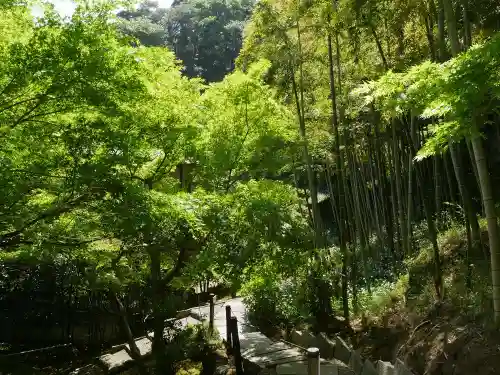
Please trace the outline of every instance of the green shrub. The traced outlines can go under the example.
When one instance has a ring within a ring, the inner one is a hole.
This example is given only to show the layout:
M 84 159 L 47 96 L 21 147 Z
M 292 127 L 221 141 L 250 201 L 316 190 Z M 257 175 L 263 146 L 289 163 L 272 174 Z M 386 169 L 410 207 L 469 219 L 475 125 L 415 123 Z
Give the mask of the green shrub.
M 166 357 L 171 368 L 175 369 L 180 362 L 188 360 L 199 361 L 201 362 L 217 350 L 223 348 L 222 343 L 216 335 L 209 333 L 208 324 L 202 324 L 204 325 L 189 326 L 182 330 L 175 333 L 172 338 L 168 343 L 166 347 Z
M 257 325 L 261 327 L 277 327 L 285 329 L 303 322 L 307 315 L 303 308 L 302 286 L 300 284 L 301 278 L 287 278 L 277 272 L 274 264 L 270 261 L 267 261 L 252 270 L 251 274 L 246 277 L 247 279 L 242 286 L 241 292 L 250 311 L 250 319 Z
M 180 363 L 177 370 L 176 375 L 198 375 L 201 373 L 202 369 L 202 364 L 198 362 L 193 362 L 189 360 L 187 360 Z
M 393 308 L 399 304 L 404 303 L 406 292 L 408 288 L 409 276 L 406 274 L 399 278 L 396 282 L 392 282 L 384 281 L 377 285 L 372 287 L 371 294 L 365 289 L 358 292 L 358 298 L 359 310 L 367 316 L 379 318 L 386 314 L 389 309 Z

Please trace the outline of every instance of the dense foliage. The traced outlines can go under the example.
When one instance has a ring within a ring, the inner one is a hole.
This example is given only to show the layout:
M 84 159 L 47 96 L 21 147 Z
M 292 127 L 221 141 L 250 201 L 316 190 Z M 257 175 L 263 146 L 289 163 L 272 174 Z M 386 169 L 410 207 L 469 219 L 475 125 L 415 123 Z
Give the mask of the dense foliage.
M 499 297 L 497 293 L 499 254 L 495 184 L 499 177 L 495 172 L 498 161 L 494 151 L 497 146 L 498 98 L 498 38 L 496 34 L 500 10 L 495 2 L 439 0 L 406 2 L 352 1 L 341 0 L 306 2 L 272 0 L 258 2 L 246 30 L 244 44 L 237 64 L 244 70 L 252 63 L 264 57 L 272 63 L 266 80 L 297 115 L 297 121 L 303 144 L 304 172 L 298 184 L 311 194 L 311 215 L 317 243 L 338 248 L 337 266 L 341 269 L 341 297 L 343 316 L 347 320 L 363 308 L 360 296 L 381 283 L 392 282 L 409 270 L 407 261 L 428 248 L 432 255 L 431 281 L 435 298 L 442 303 L 449 281 L 443 280 L 443 251 L 438 240 L 451 223 L 466 226 L 468 243 L 467 258 L 482 247 L 478 215 L 487 216 L 492 273 L 493 297 L 496 320 L 500 317 Z M 329 287 L 328 298 L 338 296 L 334 287 Z M 325 215 L 325 206 L 331 206 L 333 217 Z M 467 283 L 471 289 L 471 269 L 469 264 Z M 421 222 L 427 227 L 422 240 Z
M 87 318 L 77 318 L 74 311 L 107 312 L 102 320 L 116 320 L 134 355 L 139 355 L 131 336 L 143 333 L 145 320 L 155 332 L 153 347 L 157 373 L 171 367 L 163 338 L 164 321 L 187 302 L 183 293 L 210 279 L 244 295 L 256 323 L 270 328 L 307 325 L 316 330 L 336 332 L 367 312 L 383 314 L 389 304 L 406 302 L 411 309 L 416 288 L 432 305 L 457 300 L 457 293 L 450 292 L 457 278 L 445 276 L 447 250 L 441 236 L 458 227 L 465 238 L 465 297 L 467 306 L 492 290 L 494 320 L 500 320 L 500 233 L 498 229 L 497 197 L 500 90 L 500 9 L 494 0 L 330 1 L 261 0 L 253 8 L 251 2 L 187 0 L 162 10 L 150 1 L 115 15 L 118 2 L 96 6 L 80 5 L 70 19 L 63 19 L 46 5 L 44 17 L 34 20 L 24 4 L 0 3 L 0 211 L 0 304 L 3 320 L 40 325 L 36 330 L 4 330 L 0 342 L 79 340 L 75 335 L 86 328 Z M 471 259 L 478 254 L 489 261 L 492 282 L 479 284 Z M 88 327 L 95 345 L 118 339 L 98 323 Z M 48 332 L 40 322 L 62 326 Z M 481 221 L 487 222 L 487 236 L 481 232 Z M 186 355 L 188 348 L 169 347 Z
M 143 45 L 150 46 L 166 45 L 175 53 L 178 59 L 182 60 L 184 67 L 184 73 L 189 77 L 202 77 L 208 82 L 222 81 L 223 77 L 234 69 L 234 62 L 242 45 L 242 31 L 245 23 L 248 19 L 253 6 L 253 0 L 187 0 L 185 1 L 174 1 L 171 7 L 167 9 L 158 8 L 156 3 L 149 1 L 140 4 L 137 10 L 119 12 L 120 28 L 127 34 L 136 37 Z
M 164 357 L 162 334 L 164 318 L 176 308 L 168 297 L 173 288 L 189 289 L 202 276 L 216 273 L 220 279 L 234 280 L 237 270 L 275 250 L 308 247 L 308 226 L 302 215 L 295 190 L 282 182 L 268 180 L 279 172 L 295 154 L 295 136 L 290 127 L 290 111 L 273 99 L 271 90 L 261 82 L 263 64 L 257 65 L 249 75 L 237 72 L 220 83 L 205 87 L 199 80 L 185 78 L 172 52 L 162 47 L 134 47 L 113 23 L 112 6 L 88 8 L 82 5 L 68 22 L 47 9 L 45 18 L 32 23 L 21 7 L 1 9 L 10 38 L 2 41 L 1 73 L 2 91 L 0 166 L 2 177 L 1 194 L 0 246 L 3 264 L 54 264 L 58 272 L 64 272 L 61 264 L 78 265 L 79 284 L 61 283 L 62 287 L 80 288 L 81 295 L 99 289 L 110 302 L 106 306 L 122 314 L 123 304 L 119 302 L 129 285 L 141 285 L 148 290 L 149 302 L 143 308 L 152 312 L 156 353 Z M 265 151 L 282 155 L 279 160 L 271 161 L 261 158 Z M 78 298 L 69 292 L 62 300 L 74 305 Z M 179 169 L 189 166 L 191 171 L 179 174 Z M 43 283 L 43 276 L 34 276 L 34 280 Z M 19 287 L 27 292 L 30 287 L 25 283 Z M 11 288 L 7 277 L 3 290 Z M 20 15 L 27 17 L 25 22 L 17 22 Z

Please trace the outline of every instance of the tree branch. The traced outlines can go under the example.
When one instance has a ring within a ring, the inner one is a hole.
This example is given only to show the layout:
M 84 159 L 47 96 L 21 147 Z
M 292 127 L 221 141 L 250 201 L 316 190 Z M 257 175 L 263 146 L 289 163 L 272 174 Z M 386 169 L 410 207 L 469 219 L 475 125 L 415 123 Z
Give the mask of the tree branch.
M 55 178 L 60 178 L 64 179 L 68 177 L 69 176 L 63 175 L 54 175 L 42 173 L 19 169 L 5 169 L 8 171 L 16 173 L 31 175 L 35 176 L 39 176 Z
M 0 113 L 8 110 L 16 106 L 32 101 L 34 101 L 41 98 L 34 97 L 32 98 L 26 99 L 18 101 L 4 107 L 0 108 Z
M 17 75 L 13 74 L 11 79 L 7 84 L 2 90 L 0 93 L 0 95 L 3 95 L 14 81 L 16 79 Z
M 229 171 L 228 179 L 226 185 L 226 193 L 228 192 L 230 188 L 234 185 L 234 182 L 231 182 L 232 175 L 233 171 L 235 168 L 238 161 L 239 161 L 242 150 L 250 131 L 250 129 L 248 121 L 248 98 L 247 96 L 247 101 L 245 103 L 245 118 L 246 132 L 241 142 L 234 161 L 233 162 Z M 247 86 L 247 94 L 248 96 L 248 84 Z
M 70 110 L 73 110 L 79 108 L 79 106 L 76 106 L 74 107 L 67 107 L 59 109 L 53 111 L 38 113 L 34 115 L 22 118 L 16 125 L 10 128 L 12 128 L 23 122 L 29 122 L 34 121 L 35 118 L 49 115 L 54 114 L 66 112 Z M 82 106 L 80 106 L 80 107 L 84 107 Z
M 184 246 L 180 250 L 175 264 L 173 268 L 169 270 L 165 276 L 162 280 L 163 285 L 166 285 L 172 281 L 182 270 L 187 260 L 189 253 L 189 249 Z M 208 241 L 213 233 L 214 230 L 211 230 L 205 237 L 204 239 L 197 244 L 197 248 L 202 248 Z
M 49 245 L 62 246 L 75 247 L 96 242 L 101 240 L 110 239 L 110 237 L 103 237 L 99 238 L 96 238 L 87 240 L 75 241 L 70 241 L 66 242 L 62 241 L 43 241 L 40 243 Z M 20 240 L 16 242 L 18 243 L 16 244 L 34 244 L 38 243 L 36 241 L 26 240 Z
M 54 207 L 45 211 L 41 213 L 35 218 L 31 220 L 26 223 L 20 228 L 0 236 L 0 249 L 5 248 L 20 243 L 22 234 L 25 230 L 38 222 L 48 218 L 54 218 L 59 216 L 64 213 L 68 212 L 88 197 L 89 194 L 84 194 L 79 197 L 72 200 L 64 203 L 59 207 Z

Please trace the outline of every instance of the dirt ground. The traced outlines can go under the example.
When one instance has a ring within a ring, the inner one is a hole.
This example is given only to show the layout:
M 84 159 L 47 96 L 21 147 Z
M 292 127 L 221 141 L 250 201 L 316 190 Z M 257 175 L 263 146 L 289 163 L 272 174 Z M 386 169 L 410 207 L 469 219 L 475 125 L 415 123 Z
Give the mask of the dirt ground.
M 482 242 L 484 246 L 475 253 L 467 255 L 464 241 L 457 241 L 444 244 L 444 278 L 448 280 L 449 295 L 443 303 L 428 307 L 425 312 L 415 313 L 416 309 L 410 307 L 393 309 L 375 324 L 354 322 L 355 334 L 350 340 L 355 348 L 360 348 L 364 357 L 375 361 L 380 359 L 390 361 L 400 358 L 418 375 L 489 375 L 500 374 L 500 331 L 494 327 L 490 293 L 488 289 L 489 279 L 489 255 L 487 234 L 483 232 Z M 470 295 L 481 292 L 484 296 L 474 299 L 465 296 L 466 292 L 464 277 L 471 268 L 472 282 L 476 291 L 471 291 Z
M 453 316 L 453 310 L 443 306 L 439 317 L 423 318 L 419 322 L 412 323 L 410 318 L 400 313 L 389 317 L 387 327 L 372 326 L 357 330 L 352 340 L 354 347 L 360 348 L 364 357 L 376 360 L 394 361 L 395 358 L 401 358 L 418 375 L 492 375 L 500 373 L 500 336 L 496 330 L 460 317 Z

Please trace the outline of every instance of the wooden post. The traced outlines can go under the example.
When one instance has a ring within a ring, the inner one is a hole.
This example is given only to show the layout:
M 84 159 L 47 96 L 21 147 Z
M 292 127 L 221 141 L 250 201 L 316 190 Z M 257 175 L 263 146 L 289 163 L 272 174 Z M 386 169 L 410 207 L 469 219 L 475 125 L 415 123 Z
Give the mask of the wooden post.
M 231 329 L 233 348 L 233 355 L 235 360 L 236 374 L 237 375 L 243 375 L 243 367 L 241 353 L 239 337 L 238 328 L 237 318 L 236 317 L 232 317 L 230 318 L 231 324 Z
M 214 328 L 214 300 L 215 296 L 214 293 L 210 293 L 209 298 L 210 311 L 209 314 L 209 329 L 211 333 L 213 332 Z
M 231 341 L 232 342 L 231 338 L 232 333 L 231 332 L 231 307 L 230 305 L 226 305 L 225 309 L 226 311 L 226 337 L 227 347 L 230 348 L 232 347 Z
M 270 364 L 272 365 L 267 365 L 266 368 L 268 369 L 269 373 L 269 375 L 277 375 L 277 364 Z
M 307 349 L 308 369 L 308 375 L 320 375 L 320 354 L 319 349 L 314 347 L 311 347 Z

